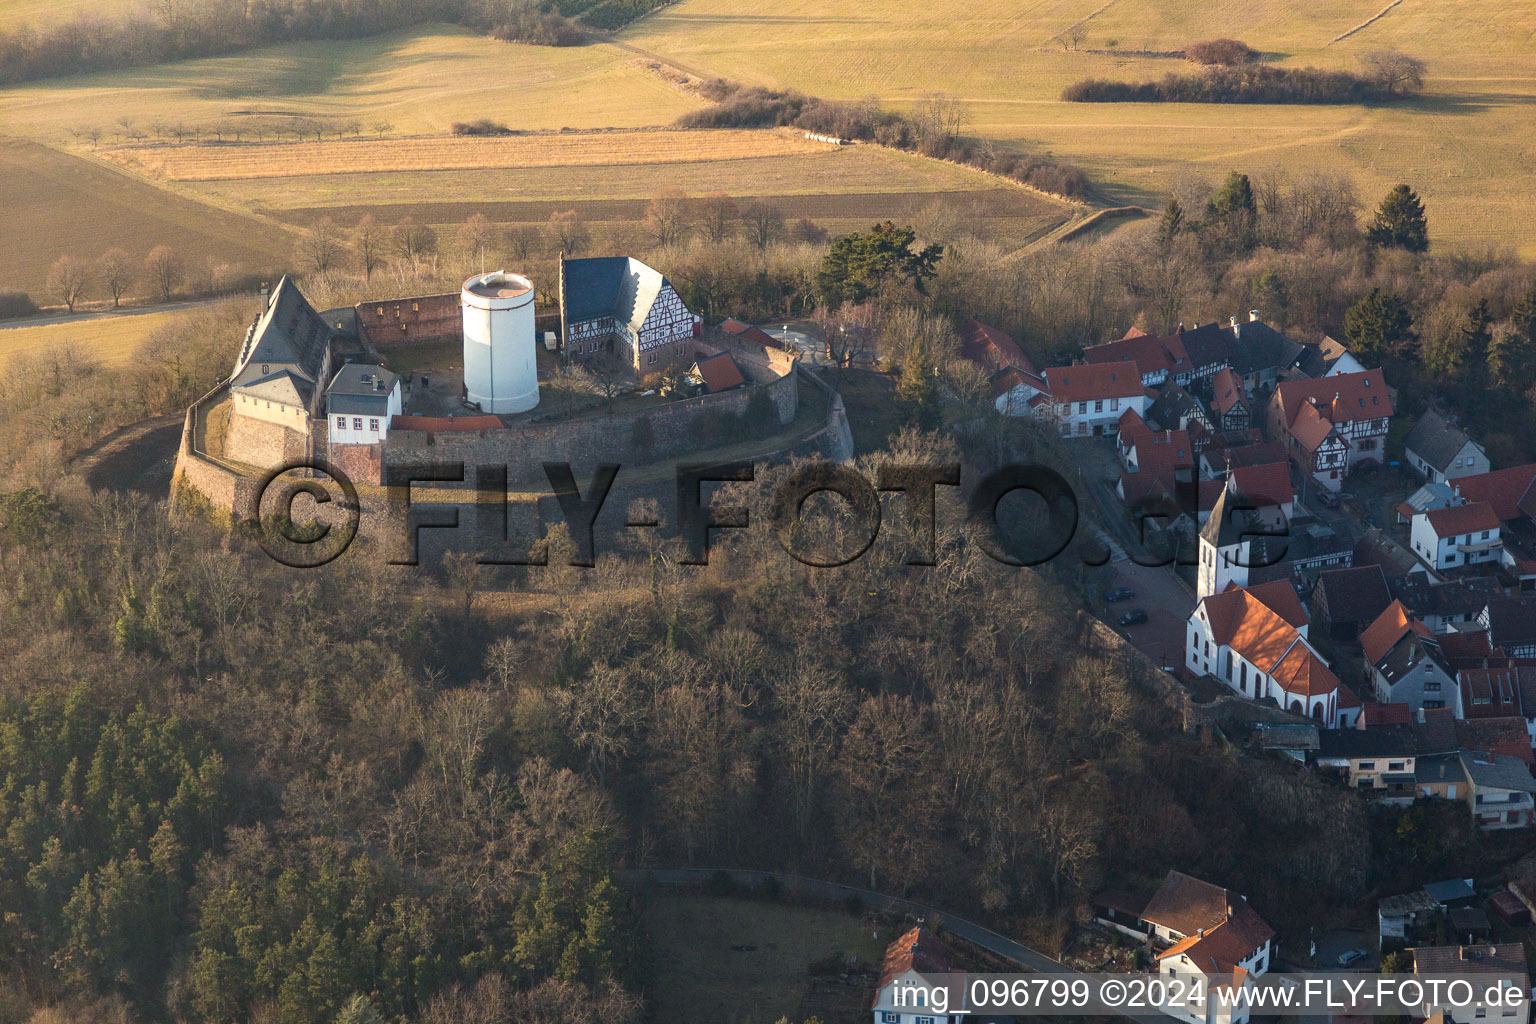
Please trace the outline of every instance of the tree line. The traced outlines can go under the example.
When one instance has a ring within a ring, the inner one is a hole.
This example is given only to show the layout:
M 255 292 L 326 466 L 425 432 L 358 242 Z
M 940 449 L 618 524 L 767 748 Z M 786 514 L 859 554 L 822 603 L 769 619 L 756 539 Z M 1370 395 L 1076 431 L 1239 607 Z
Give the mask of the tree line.
M 1060 96 L 1066 102 L 1145 102 L 1297 104 L 1347 104 L 1395 101 L 1413 95 L 1422 88 L 1426 68 L 1421 60 L 1396 51 L 1369 51 L 1361 56 L 1361 72 L 1312 68 L 1282 68 L 1222 55 L 1218 46 L 1214 55 L 1200 50 L 1209 66 L 1197 74 L 1167 74 L 1160 80 L 1137 83 L 1091 78 L 1068 85 Z
M 874 101 L 852 102 L 829 100 L 790 90 L 778 90 L 715 78 L 702 83 L 699 90 L 713 105 L 681 116 L 678 125 L 697 128 L 751 128 L 791 126 L 813 133 L 851 140 L 860 140 L 958 162 L 1070 198 L 1083 198 L 1088 192 L 1088 180 L 1079 168 L 1042 154 L 1022 154 L 999 150 L 990 142 L 965 137 L 965 109 L 959 101 L 939 93 L 921 97 L 914 113 L 906 115 L 879 107 Z

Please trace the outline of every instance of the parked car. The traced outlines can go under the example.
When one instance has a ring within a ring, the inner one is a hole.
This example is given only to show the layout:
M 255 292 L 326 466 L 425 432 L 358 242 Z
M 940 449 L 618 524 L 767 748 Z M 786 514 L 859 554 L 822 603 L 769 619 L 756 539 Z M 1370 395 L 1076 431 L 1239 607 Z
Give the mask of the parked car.
M 1340 499 L 1332 492 L 1325 489 L 1318 489 L 1316 493 L 1319 500 L 1326 508 L 1337 510 L 1340 506 Z
M 1147 623 L 1148 619 L 1147 613 L 1141 609 L 1133 609 L 1120 617 L 1118 623 L 1120 626 L 1125 627 Z
M 1131 599 L 1135 597 L 1135 592 L 1131 588 L 1125 587 L 1118 587 L 1104 592 L 1103 597 L 1105 602 L 1112 603 Z
M 1367 951 L 1360 948 L 1354 948 L 1341 953 L 1337 958 L 1337 964 L 1340 966 L 1348 966 L 1368 957 Z

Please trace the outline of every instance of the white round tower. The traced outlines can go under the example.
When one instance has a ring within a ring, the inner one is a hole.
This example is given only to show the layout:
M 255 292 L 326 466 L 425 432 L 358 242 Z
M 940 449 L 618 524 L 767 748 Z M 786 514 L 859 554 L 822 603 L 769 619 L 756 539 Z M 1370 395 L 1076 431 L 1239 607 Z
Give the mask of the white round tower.
M 462 288 L 464 377 L 468 401 L 478 405 L 483 412 L 495 414 L 518 413 L 535 407 L 539 400 L 536 362 L 535 295 L 533 283 L 524 276 L 499 271 L 476 276 L 466 281 Z

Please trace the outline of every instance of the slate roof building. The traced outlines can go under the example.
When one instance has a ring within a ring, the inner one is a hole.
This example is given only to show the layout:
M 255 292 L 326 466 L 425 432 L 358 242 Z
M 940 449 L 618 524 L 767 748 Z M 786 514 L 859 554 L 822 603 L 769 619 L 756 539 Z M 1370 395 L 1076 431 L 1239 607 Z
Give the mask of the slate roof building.
M 1485 450 L 1458 427 L 1448 421 L 1436 410 L 1430 409 L 1417 421 L 1404 442 L 1406 461 L 1430 483 L 1440 483 L 1457 478 L 1487 473 L 1491 467 Z
M 319 414 L 325 384 L 331 377 L 335 331 L 308 302 L 294 282 L 285 275 L 271 292 L 262 310 L 248 329 L 229 380 L 231 415 L 225 450 L 238 460 L 269 469 L 311 455 L 311 425 Z
M 329 444 L 372 444 L 383 440 L 387 435 L 394 417 L 402 413 L 401 378 L 379 364 L 354 362 L 343 365 L 326 389 L 326 415 L 329 421 Z
M 612 353 L 640 374 L 656 371 L 676 359 L 688 357 L 692 341 L 700 332 L 701 318 L 688 309 L 670 282 L 662 274 L 640 261 L 629 257 L 565 258 L 560 259 L 559 290 L 563 344 L 568 355 L 581 359 Z
M 1385 574 L 1379 566 L 1371 565 L 1331 570 L 1321 573 L 1311 597 L 1314 618 L 1326 626 L 1331 640 L 1353 642 L 1362 630 L 1376 619 L 1392 601 Z

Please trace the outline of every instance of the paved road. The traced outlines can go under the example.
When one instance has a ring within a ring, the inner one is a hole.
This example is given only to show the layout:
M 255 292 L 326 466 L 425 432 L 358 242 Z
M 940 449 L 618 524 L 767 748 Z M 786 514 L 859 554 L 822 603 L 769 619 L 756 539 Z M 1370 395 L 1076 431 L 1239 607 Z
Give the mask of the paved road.
M 1113 604 L 1096 601 L 1100 617 L 1121 633 L 1129 636 L 1131 644 L 1161 667 L 1175 669 L 1183 661 L 1187 620 L 1195 604 L 1195 595 L 1171 567 L 1147 567 L 1128 560 L 1112 564 L 1113 577 L 1109 587 L 1129 587 L 1137 593 L 1133 599 Z M 1141 609 L 1147 613 L 1148 621 L 1142 625 L 1122 627 L 1117 624 L 1119 616 L 1132 609 Z
M 1077 974 L 1073 969 L 1048 956 L 974 923 L 916 902 L 838 883 L 773 872 L 729 869 L 727 873 L 739 887 L 751 888 L 771 877 L 778 881 L 783 893 L 840 904 L 855 895 L 867 906 L 880 910 L 911 915 L 926 919 L 940 918 L 944 930 L 991 953 L 1035 972 Z M 710 868 L 670 869 L 618 871 L 617 875 L 622 882 L 633 885 L 649 883 L 666 886 L 703 886 L 722 869 Z M 1154 1012 L 1127 1017 L 1141 1024 L 1170 1024 L 1175 1018 Z

